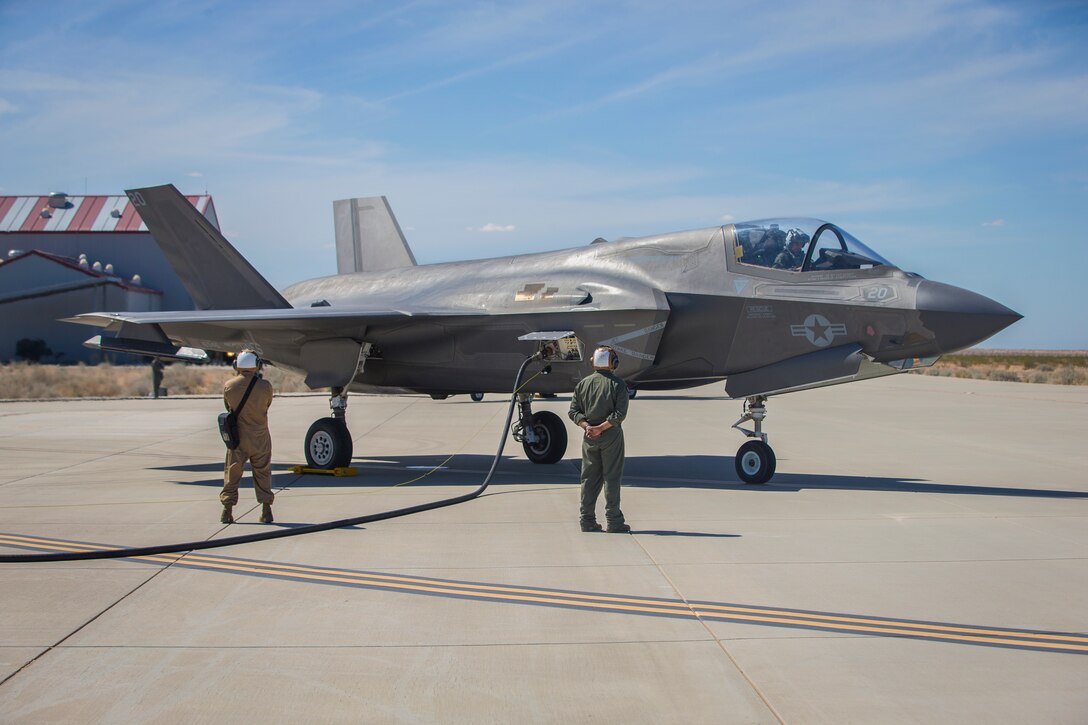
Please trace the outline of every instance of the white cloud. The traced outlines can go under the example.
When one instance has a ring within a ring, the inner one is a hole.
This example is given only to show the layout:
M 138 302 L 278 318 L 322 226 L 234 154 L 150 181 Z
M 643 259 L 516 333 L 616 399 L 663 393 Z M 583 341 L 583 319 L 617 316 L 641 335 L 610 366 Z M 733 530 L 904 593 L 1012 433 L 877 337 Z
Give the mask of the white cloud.
M 201 178 L 205 175 L 201 172 L 197 171 L 191 171 L 186 174 L 186 176 L 194 178 Z
M 488 233 L 502 233 L 515 231 L 515 225 L 501 225 L 493 223 L 489 223 L 477 228 L 473 227 L 466 227 L 466 231 Z
M 0 115 L 7 113 L 14 113 L 18 110 L 16 106 L 10 102 L 3 98 L 0 98 Z
M 986 222 L 981 225 L 984 227 L 1002 227 L 1006 225 L 1006 220 L 1002 218 L 999 218 L 994 220 Z

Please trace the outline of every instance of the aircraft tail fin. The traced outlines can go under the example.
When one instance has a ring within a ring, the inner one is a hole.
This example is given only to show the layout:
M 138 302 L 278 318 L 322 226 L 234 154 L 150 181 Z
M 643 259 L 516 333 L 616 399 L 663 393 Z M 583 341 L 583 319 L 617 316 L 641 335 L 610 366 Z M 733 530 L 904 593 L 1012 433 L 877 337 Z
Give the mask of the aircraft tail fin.
M 338 274 L 347 274 L 357 272 L 375 272 L 417 265 L 416 261 L 386 199 L 382 196 L 334 201 L 334 212 Z
M 127 191 L 128 196 L 170 264 L 192 298 L 199 310 L 290 308 L 289 304 L 223 236 L 172 184 Z

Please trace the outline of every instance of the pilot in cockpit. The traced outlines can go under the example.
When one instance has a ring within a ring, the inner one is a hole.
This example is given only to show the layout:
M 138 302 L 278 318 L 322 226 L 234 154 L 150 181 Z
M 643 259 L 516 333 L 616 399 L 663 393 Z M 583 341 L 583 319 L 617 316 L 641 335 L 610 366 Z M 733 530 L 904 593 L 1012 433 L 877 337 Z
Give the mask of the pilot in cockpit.
M 756 253 L 756 264 L 766 267 L 771 267 L 778 255 L 785 248 L 785 235 L 777 225 L 772 223 L 761 241 L 758 249 Z
M 773 267 L 779 269 L 799 270 L 804 261 L 804 246 L 809 240 L 809 236 L 799 229 L 795 228 L 789 230 L 786 235 L 786 247 L 774 258 Z

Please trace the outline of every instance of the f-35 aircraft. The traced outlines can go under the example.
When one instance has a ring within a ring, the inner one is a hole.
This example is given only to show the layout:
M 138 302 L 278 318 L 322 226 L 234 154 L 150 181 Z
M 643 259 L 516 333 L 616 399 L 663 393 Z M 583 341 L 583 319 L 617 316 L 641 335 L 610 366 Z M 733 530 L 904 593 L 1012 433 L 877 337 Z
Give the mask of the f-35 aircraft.
M 744 400 L 742 416 L 733 426 L 749 437 L 735 456 L 736 474 L 747 483 L 764 483 L 775 473 L 775 457 L 762 428 L 769 396 L 897 373 L 933 363 L 940 355 L 974 345 L 1022 317 L 989 298 L 903 271 L 834 224 L 804 218 L 763 220 L 619 241 L 598 240 L 579 248 L 482 260 L 418 266 L 384 197 L 335 202 L 337 236 L 352 240 L 338 249 L 338 275 L 298 282 L 278 293 L 171 184 L 126 192 L 199 309 L 141 313 L 105 312 L 83 314 L 69 320 L 104 328 L 88 345 L 173 359 L 203 359 L 205 352 L 252 349 L 272 364 L 301 373 L 311 389 L 330 388 L 332 415 L 316 421 L 305 436 L 307 464 L 321 468 L 347 466 L 354 452 L 345 417 L 348 392 L 419 392 L 439 399 L 452 395 L 508 392 L 513 373 L 528 355 L 538 354 L 551 373 L 535 377 L 519 394 L 519 415 L 513 431 L 530 461 L 556 463 L 567 450 L 566 424 L 553 412 L 532 410 L 533 393 L 568 393 L 590 369 L 586 350 L 611 345 L 622 359 L 617 372 L 633 391 L 681 389 L 724 380 L 728 397 Z

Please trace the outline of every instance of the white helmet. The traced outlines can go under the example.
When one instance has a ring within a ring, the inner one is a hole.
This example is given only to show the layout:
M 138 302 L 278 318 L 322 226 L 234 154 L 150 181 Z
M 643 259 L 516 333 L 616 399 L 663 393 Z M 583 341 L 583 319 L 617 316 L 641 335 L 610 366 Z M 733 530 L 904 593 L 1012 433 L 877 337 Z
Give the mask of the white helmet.
M 602 346 L 595 349 L 592 361 L 593 370 L 615 370 L 619 363 L 619 358 L 616 352 L 611 348 L 606 346 Z
M 253 351 L 245 350 L 237 355 L 235 362 L 235 367 L 240 370 L 257 370 L 259 363 L 257 356 Z

